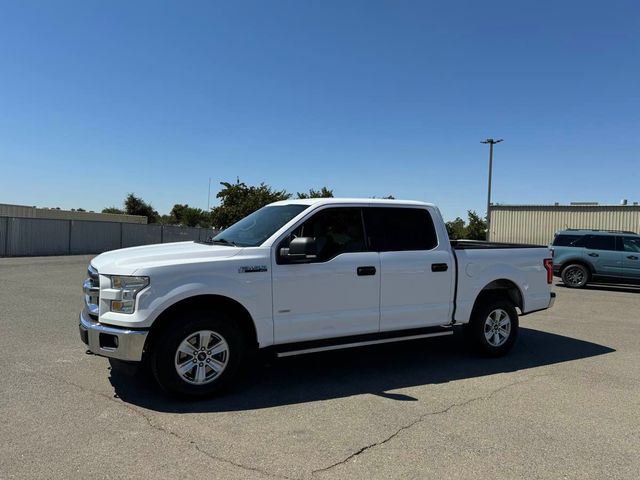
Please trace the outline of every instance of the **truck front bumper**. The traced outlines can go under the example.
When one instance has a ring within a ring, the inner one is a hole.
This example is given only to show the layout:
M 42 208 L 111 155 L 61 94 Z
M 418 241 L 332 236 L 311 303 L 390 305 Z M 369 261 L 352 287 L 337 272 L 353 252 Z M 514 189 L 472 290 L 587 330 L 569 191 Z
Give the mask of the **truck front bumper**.
M 149 330 L 134 330 L 118 327 L 104 325 L 91 318 L 84 309 L 80 314 L 79 321 L 79 330 L 81 339 L 92 353 L 103 356 L 126 361 L 141 361 L 144 347 Z

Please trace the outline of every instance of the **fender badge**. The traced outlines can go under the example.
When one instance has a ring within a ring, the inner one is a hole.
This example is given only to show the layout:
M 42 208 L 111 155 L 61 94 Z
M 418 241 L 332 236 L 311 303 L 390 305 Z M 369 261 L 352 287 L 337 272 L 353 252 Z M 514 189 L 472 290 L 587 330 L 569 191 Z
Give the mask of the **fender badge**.
M 256 265 L 254 266 L 243 266 L 239 268 L 238 272 L 241 273 L 248 273 L 265 272 L 268 270 L 266 265 Z

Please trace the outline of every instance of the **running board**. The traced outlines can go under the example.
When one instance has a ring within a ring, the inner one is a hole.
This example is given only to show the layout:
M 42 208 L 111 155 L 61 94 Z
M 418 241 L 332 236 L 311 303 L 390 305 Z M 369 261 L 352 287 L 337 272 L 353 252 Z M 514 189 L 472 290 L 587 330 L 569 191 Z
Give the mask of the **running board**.
M 434 337 L 452 335 L 454 332 L 450 328 L 449 330 L 443 331 L 405 336 L 400 336 L 396 337 L 361 341 L 346 343 L 336 344 L 292 350 L 277 352 L 277 357 L 286 357 L 306 354 L 327 351 L 351 348 L 373 345 L 397 342 L 413 340 Z

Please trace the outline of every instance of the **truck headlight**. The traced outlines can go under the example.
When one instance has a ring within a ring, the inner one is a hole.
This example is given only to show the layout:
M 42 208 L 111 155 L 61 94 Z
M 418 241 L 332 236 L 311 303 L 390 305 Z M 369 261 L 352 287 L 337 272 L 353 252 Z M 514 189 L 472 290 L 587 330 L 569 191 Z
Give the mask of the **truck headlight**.
M 132 314 L 135 309 L 135 299 L 138 293 L 147 286 L 149 285 L 149 277 L 137 276 L 111 276 L 111 288 L 120 291 L 119 300 L 111 300 L 110 305 L 110 310 L 117 313 Z

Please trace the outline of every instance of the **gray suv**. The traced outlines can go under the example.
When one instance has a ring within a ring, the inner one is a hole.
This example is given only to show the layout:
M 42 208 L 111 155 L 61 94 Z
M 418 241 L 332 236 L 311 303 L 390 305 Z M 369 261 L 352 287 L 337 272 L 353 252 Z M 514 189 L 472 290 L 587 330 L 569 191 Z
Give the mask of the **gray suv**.
M 575 229 L 567 229 L 556 233 L 552 246 L 554 266 L 554 275 L 562 278 L 565 285 L 571 288 L 582 288 L 589 282 L 640 283 L 640 236 L 633 232 L 627 231 Z

